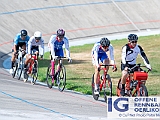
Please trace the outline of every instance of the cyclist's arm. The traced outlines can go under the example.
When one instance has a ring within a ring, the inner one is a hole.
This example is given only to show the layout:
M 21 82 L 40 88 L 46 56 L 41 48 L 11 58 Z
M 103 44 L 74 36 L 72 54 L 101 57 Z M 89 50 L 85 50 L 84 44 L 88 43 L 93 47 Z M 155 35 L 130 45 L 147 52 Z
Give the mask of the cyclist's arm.
M 18 34 L 17 34 L 13 41 L 13 49 L 15 53 L 16 51 L 16 47 L 18 44 L 19 38 Z
M 30 54 L 31 54 L 31 50 L 32 44 L 33 39 L 32 38 L 34 37 L 31 37 L 28 42 L 28 46 L 26 47 L 28 47 L 27 51 L 28 49 L 27 53 Z
M 65 47 L 66 55 L 69 59 L 70 57 L 70 53 L 69 46 L 69 42 L 67 38 L 65 36 L 64 41 Z
M 54 43 L 56 40 L 54 36 L 52 35 L 49 41 L 50 48 L 52 57 L 56 56 L 55 55 L 54 47 Z
M 42 56 L 44 55 L 44 41 L 45 40 L 41 39 L 41 42 L 39 46 L 39 52 L 40 56 Z M 44 57 L 42 57 L 42 58 L 43 58 Z
M 97 68 L 99 67 L 99 63 L 98 54 L 99 48 L 100 46 L 96 44 L 95 44 L 93 48 L 92 49 L 93 52 L 92 53 L 93 57 L 95 61 L 95 66 L 96 64 Z
M 121 58 L 122 62 L 121 60 L 122 64 L 126 65 L 126 51 L 127 47 L 125 46 L 124 45 L 122 49 L 122 53 L 121 56 L 122 54 Z
M 110 56 L 111 64 L 115 64 L 114 57 L 114 49 L 112 45 L 110 45 L 109 48 Z
M 150 69 L 151 69 L 151 67 L 148 59 L 144 51 L 140 45 L 138 45 L 138 47 L 140 50 L 140 54 L 142 58 L 145 65 Z

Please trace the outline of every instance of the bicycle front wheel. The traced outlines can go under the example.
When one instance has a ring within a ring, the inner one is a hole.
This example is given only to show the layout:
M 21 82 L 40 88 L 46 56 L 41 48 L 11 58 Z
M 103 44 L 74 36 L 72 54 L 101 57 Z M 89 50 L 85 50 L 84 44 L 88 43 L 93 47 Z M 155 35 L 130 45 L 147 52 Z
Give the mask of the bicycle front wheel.
M 19 81 L 20 79 L 22 74 L 23 68 L 23 58 L 20 58 L 20 60 L 18 64 L 17 74 L 18 78 Z
M 104 98 L 107 103 L 107 94 L 108 96 L 107 92 L 109 91 L 109 96 L 112 97 L 112 82 L 109 74 L 107 74 L 107 78 L 106 85 L 108 81 L 108 86 L 106 86 L 106 91 L 104 88 Z
M 35 62 L 32 68 L 33 68 L 32 71 L 32 81 L 31 81 L 33 85 L 35 84 L 38 77 L 38 61 L 35 61 Z
M 58 71 L 56 82 L 57 82 L 59 91 L 63 92 L 62 91 L 64 90 L 66 83 L 66 70 L 64 65 L 63 64 L 60 71 Z
M 47 73 L 46 77 L 47 85 L 49 88 L 52 88 L 53 84 L 52 81 L 52 77 L 53 77 L 51 73 L 52 68 L 50 64 L 47 69 Z
M 14 68 L 13 66 L 13 71 L 14 71 L 12 75 L 13 79 L 15 77 L 18 67 L 18 63 L 16 61 Z
M 148 97 L 148 92 L 147 87 L 143 84 L 141 84 L 141 86 L 137 92 L 136 91 L 136 96 L 141 97 Z

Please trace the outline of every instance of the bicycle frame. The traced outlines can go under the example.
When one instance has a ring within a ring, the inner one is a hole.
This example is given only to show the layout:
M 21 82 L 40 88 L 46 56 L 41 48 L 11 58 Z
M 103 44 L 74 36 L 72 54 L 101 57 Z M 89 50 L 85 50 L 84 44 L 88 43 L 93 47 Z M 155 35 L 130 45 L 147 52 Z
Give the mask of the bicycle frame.
M 105 66 L 104 67 L 99 69 L 102 70 L 103 70 L 103 77 L 102 81 L 100 81 L 100 72 L 98 76 L 99 76 L 98 78 L 100 83 L 100 91 L 101 91 L 103 87 L 105 90 L 106 86 L 106 82 L 107 78 L 106 79 L 107 73 L 107 68 L 105 67 L 110 66 L 115 66 L 113 65 L 99 65 L 101 66 Z M 109 83 L 108 82 L 108 84 L 109 84 Z
M 31 55 L 31 58 L 29 63 L 30 63 L 28 71 L 28 74 L 31 74 L 32 72 L 32 67 L 34 64 L 36 59 L 37 61 L 38 59 L 38 58 L 36 54 L 32 54 L 34 55 Z
M 62 70 L 61 69 L 60 64 L 58 67 L 55 73 L 55 63 L 56 61 L 55 60 L 51 60 L 51 65 L 52 71 L 51 69 L 52 79 L 52 83 L 54 83 L 54 77 L 58 71 Z M 58 58 L 58 63 L 61 64 L 62 63 L 62 59 L 60 58 Z

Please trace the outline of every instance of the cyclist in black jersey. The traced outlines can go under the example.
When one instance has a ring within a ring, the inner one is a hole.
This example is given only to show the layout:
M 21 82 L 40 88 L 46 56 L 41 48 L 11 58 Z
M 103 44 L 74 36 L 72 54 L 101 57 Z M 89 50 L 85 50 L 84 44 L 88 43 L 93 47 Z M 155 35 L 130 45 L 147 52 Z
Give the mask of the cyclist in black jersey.
M 137 44 L 138 40 L 138 36 L 135 34 L 129 34 L 128 37 L 128 44 L 124 45 L 122 48 L 122 56 L 121 67 L 122 75 L 121 79 L 122 83 L 122 88 L 120 94 L 121 92 L 121 96 L 124 96 L 125 94 L 125 87 L 126 79 L 128 75 L 128 68 L 130 68 L 134 66 L 135 66 L 136 62 L 136 57 L 137 59 L 138 54 L 140 54 L 144 62 L 144 63 L 148 69 L 149 67 L 150 71 L 152 69 L 148 59 L 144 51 L 141 46 Z

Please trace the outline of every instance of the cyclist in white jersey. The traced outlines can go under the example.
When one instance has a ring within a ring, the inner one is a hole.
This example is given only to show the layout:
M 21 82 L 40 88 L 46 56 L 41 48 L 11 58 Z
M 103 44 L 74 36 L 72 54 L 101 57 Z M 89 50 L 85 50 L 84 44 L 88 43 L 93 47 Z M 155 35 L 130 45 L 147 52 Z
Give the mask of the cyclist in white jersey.
M 31 56 L 32 54 L 36 54 L 38 57 L 40 54 L 40 59 L 43 59 L 44 51 L 44 41 L 42 37 L 42 33 L 38 31 L 37 31 L 33 34 L 35 35 L 31 37 L 28 42 L 26 60 L 25 59 L 24 70 L 24 82 L 26 80 L 27 76 L 26 75 L 28 63 L 30 62 Z
M 52 35 L 49 41 L 48 46 L 50 50 L 51 55 L 51 59 L 55 59 L 55 55 L 56 56 L 64 57 L 63 45 L 64 45 L 66 53 L 66 55 L 68 59 L 69 62 L 72 62 L 72 60 L 70 56 L 69 43 L 68 39 L 65 35 L 65 31 L 63 29 L 59 29 L 58 28 L 57 33 L 56 35 Z
M 110 41 L 106 38 L 101 38 L 100 42 L 95 43 L 92 49 L 92 54 L 91 52 L 92 58 L 92 62 L 94 66 L 95 70 L 94 78 L 95 88 L 94 94 L 99 94 L 98 83 L 98 76 L 100 68 L 100 62 L 102 62 L 104 64 L 108 64 L 110 63 L 115 65 L 114 57 L 114 51 L 113 47 L 110 43 Z M 110 61 L 107 54 L 108 50 L 110 53 Z M 113 70 L 113 71 L 117 71 L 116 65 L 115 67 L 114 65 Z M 107 67 L 107 73 L 109 68 L 110 67 Z
M 141 46 L 137 44 L 138 38 L 139 37 L 135 34 L 129 34 L 128 37 L 128 44 L 126 44 L 126 45 L 122 47 L 122 59 L 121 64 L 122 78 L 121 76 L 122 83 L 122 87 L 121 92 L 120 92 L 123 97 L 125 94 L 125 87 L 126 79 L 128 75 L 128 68 L 130 68 L 136 65 L 136 59 L 138 55 L 139 54 L 140 54 L 144 62 L 144 63 L 148 69 L 149 68 L 151 71 L 151 64 L 150 66 L 149 61 L 146 55 Z

